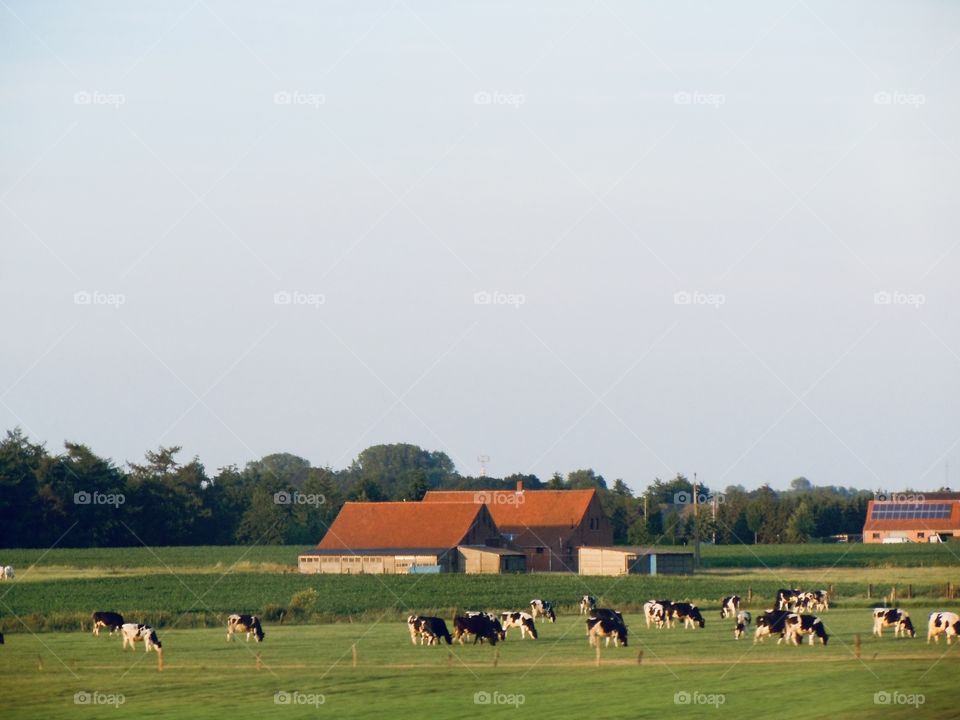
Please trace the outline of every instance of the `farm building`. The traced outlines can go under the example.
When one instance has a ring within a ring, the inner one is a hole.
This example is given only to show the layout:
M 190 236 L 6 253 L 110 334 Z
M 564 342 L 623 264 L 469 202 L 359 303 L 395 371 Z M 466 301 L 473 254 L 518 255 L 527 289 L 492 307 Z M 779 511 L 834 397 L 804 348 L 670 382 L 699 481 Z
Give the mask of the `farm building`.
M 960 492 L 933 492 L 920 495 L 892 494 L 889 499 L 869 501 L 862 540 L 866 543 L 901 542 L 918 542 L 922 543 L 944 541 L 960 538 Z
M 610 575 L 614 576 L 632 574 L 655 575 L 669 575 L 692 574 L 694 570 L 694 558 L 691 552 L 628 546 L 615 546 L 611 547 L 579 547 L 579 575 Z
M 577 548 L 584 545 L 610 545 L 613 541 L 613 530 L 609 519 L 603 510 L 595 490 L 524 490 L 521 481 L 515 491 L 428 491 L 422 504 L 475 502 L 485 504 L 503 536 L 526 554 L 526 568 L 530 571 L 576 571 L 578 563 Z
M 425 572 L 462 572 L 479 573 L 524 572 L 525 560 L 522 552 L 507 547 L 486 506 L 481 503 L 454 503 L 440 507 L 421 503 L 393 502 L 370 503 L 347 502 L 316 549 L 298 556 L 298 566 L 301 573 L 350 574 L 389 574 Z

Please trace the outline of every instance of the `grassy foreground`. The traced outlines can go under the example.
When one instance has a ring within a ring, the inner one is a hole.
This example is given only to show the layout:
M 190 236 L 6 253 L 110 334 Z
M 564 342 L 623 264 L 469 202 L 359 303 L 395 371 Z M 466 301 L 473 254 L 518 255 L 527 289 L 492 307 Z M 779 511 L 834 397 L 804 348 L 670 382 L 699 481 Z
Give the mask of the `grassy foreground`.
M 639 616 L 626 617 L 631 629 L 630 647 L 602 649 L 599 668 L 595 651 L 587 643 L 579 616 L 562 615 L 556 625 L 542 625 L 539 641 L 520 641 L 517 634 L 498 646 L 412 647 L 403 622 L 344 623 L 321 626 L 267 626 L 265 643 L 226 642 L 223 629 L 171 630 L 162 633 L 165 670 L 158 674 L 155 654 L 122 652 L 117 637 L 94 638 L 85 633 L 16 634 L 0 650 L 0 677 L 4 678 L 4 718 L 159 717 L 221 717 L 229 713 L 244 717 L 478 717 L 510 715 L 526 717 L 619 717 L 938 718 L 956 718 L 955 682 L 960 665 L 960 646 L 928 645 L 922 640 L 870 639 L 870 613 L 863 610 L 832 610 L 824 615 L 832 638 L 827 647 L 790 647 L 732 639 L 732 625 L 709 613 L 705 630 L 647 630 Z M 861 659 L 854 658 L 854 634 L 862 634 Z

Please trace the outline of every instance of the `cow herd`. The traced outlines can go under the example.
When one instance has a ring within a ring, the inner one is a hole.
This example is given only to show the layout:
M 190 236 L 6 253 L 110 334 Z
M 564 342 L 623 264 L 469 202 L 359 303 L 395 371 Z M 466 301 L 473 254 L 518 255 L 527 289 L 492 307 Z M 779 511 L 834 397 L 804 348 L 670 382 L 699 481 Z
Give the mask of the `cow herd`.
M 144 642 L 145 652 L 153 650 L 162 655 L 162 645 L 154 628 L 147 624 L 126 622 L 120 613 L 105 611 L 95 611 L 92 616 L 93 636 L 99 636 L 101 629 L 109 630 L 111 635 L 119 632 L 123 642 L 122 649 L 136 649 L 136 642 Z M 231 641 L 235 633 L 245 634 L 248 642 L 253 635 L 257 642 L 262 642 L 265 635 L 258 617 L 254 615 L 238 614 L 230 614 L 227 623 L 227 640 Z

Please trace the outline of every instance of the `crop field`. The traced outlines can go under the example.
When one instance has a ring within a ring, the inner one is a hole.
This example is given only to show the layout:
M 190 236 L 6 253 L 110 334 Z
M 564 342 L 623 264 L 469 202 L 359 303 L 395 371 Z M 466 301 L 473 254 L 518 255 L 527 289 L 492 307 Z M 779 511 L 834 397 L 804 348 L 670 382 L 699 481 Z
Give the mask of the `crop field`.
M 332 712 L 347 717 L 417 716 L 444 717 L 485 716 L 563 717 L 587 713 L 592 717 L 740 717 L 745 716 L 875 718 L 955 717 L 955 682 L 960 666 L 960 645 L 926 644 L 925 618 L 932 609 L 960 611 L 960 601 L 945 597 L 947 583 L 960 584 L 953 546 L 828 546 L 704 548 L 704 571 L 690 577 L 581 577 L 569 574 L 482 576 L 304 576 L 294 570 L 298 547 L 0 550 L 0 562 L 17 567 L 16 580 L 0 583 L 0 676 L 4 692 L 4 717 L 219 717 L 231 712 L 243 717 L 313 717 Z M 832 637 L 827 646 L 790 647 L 733 639 L 733 621 L 719 619 L 719 598 L 731 592 L 754 598 L 745 606 L 755 614 L 769 606 L 776 589 L 787 587 L 834 588 L 834 605 L 822 616 Z M 436 614 L 449 622 L 454 609 L 522 610 L 533 596 L 551 599 L 560 612 L 557 624 L 539 624 L 541 639 L 521 641 L 516 630 L 499 646 L 411 646 L 404 619 L 409 613 Z M 153 653 L 122 651 L 118 637 L 90 636 L 90 614 L 95 609 L 121 611 L 127 619 L 155 625 L 165 648 L 162 673 Z M 626 611 L 630 632 L 629 648 L 589 648 L 575 602 L 585 593 L 599 597 L 602 605 Z M 704 630 L 647 630 L 638 610 L 652 596 L 699 603 L 707 620 Z M 871 611 L 896 584 L 899 606 L 909 609 L 919 630 L 917 639 L 871 638 Z M 267 635 L 264 644 L 225 641 L 225 615 L 237 611 L 261 614 Z

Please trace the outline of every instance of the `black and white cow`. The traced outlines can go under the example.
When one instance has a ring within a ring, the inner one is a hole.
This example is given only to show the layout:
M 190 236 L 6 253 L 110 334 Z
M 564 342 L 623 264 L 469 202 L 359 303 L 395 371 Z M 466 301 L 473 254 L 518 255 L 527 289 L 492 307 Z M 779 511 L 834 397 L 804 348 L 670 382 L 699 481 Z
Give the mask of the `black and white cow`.
M 795 589 L 779 589 L 777 593 L 775 605 L 775 609 L 781 611 L 788 610 L 793 611 L 799 602 L 802 591 Z
M 705 625 L 705 621 L 696 605 L 689 603 L 681 602 L 683 603 L 673 603 L 672 608 L 672 614 L 673 618 L 683 622 L 685 629 L 694 628 L 698 625 L 703 629 Z
M 736 625 L 734 631 L 734 636 L 738 641 L 744 633 L 747 626 L 750 625 L 752 618 L 750 612 L 742 610 L 737 613 L 736 620 Z
M 939 644 L 939 637 L 942 633 L 946 636 L 948 645 L 951 645 L 953 639 L 960 635 L 960 616 L 952 612 L 940 612 L 936 611 L 930 614 L 928 624 L 928 644 L 932 638 Z
M 530 601 L 531 613 L 534 619 L 543 616 L 552 623 L 556 623 L 556 615 L 551 603 L 548 601 L 540 599 L 535 599 Z
M 616 619 L 608 617 L 594 618 L 586 620 L 588 637 L 590 646 L 598 646 L 600 638 L 605 638 L 607 647 L 612 638 L 617 648 L 621 645 L 628 647 L 628 631 L 626 626 L 621 619 Z
M 130 623 L 125 623 L 121 626 L 121 630 L 123 641 L 123 645 L 122 649 L 125 650 L 128 645 L 135 650 L 135 643 L 139 641 L 143 641 L 145 645 L 145 652 L 155 649 L 159 654 L 162 650 L 162 646 L 154 629 L 144 624 Z
M 786 623 L 788 616 L 792 614 L 788 611 L 772 609 L 766 611 L 757 618 L 754 642 L 762 642 L 765 637 L 775 635 L 779 635 L 778 644 L 782 641 L 786 632 Z
M 439 640 L 444 640 L 448 645 L 452 644 L 452 638 L 443 619 L 437 617 L 410 615 L 407 622 L 410 631 L 412 643 L 416 645 L 418 637 L 422 646 L 425 640 L 427 645 L 439 644 Z
M 673 620 L 676 618 L 673 611 L 674 605 L 670 600 L 661 599 L 663 600 L 652 600 L 644 604 L 644 610 L 648 623 L 648 627 L 651 622 L 655 624 L 658 629 L 662 629 L 665 624 L 669 628 L 673 626 Z
M 227 630 L 227 640 L 230 641 L 235 633 L 246 633 L 246 639 L 248 642 L 252 634 L 256 637 L 256 642 L 262 642 L 265 635 L 258 617 L 254 615 L 238 614 L 232 614 L 228 617 Z
M 829 610 L 829 592 L 825 590 L 817 590 L 807 593 L 810 597 L 810 604 L 811 608 L 819 612 L 823 612 Z
M 103 611 L 95 611 L 92 616 L 93 624 L 93 636 L 99 636 L 100 628 L 109 628 L 111 635 L 119 631 L 124 623 L 123 617 L 119 613 Z
M 455 615 L 453 619 L 454 632 L 452 638 L 463 644 L 464 635 L 474 635 L 474 645 L 479 641 L 488 640 L 492 646 L 503 636 L 503 629 L 498 619 L 492 617 L 487 613 L 469 613 L 465 615 Z
M 0 566 L 0 579 L 14 579 L 15 575 L 14 566 Z
M 787 642 L 800 646 L 803 635 L 809 636 L 809 644 L 813 645 L 816 639 L 820 640 L 823 645 L 827 644 L 829 637 L 820 618 L 814 615 L 791 613 L 787 618 L 785 624 Z
M 589 614 L 592 610 L 596 609 L 597 601 L 596 597 L 585 595 L 581 598 L 580 605 L 580 614 Z
M 529 613 L 521 611 L 501 612 L 500 622 L 503 629 L 503 635 L 502 639 L 506 639 L 506 633 L 509 628 L 519 628 L 521 633 L 521 639 L 524 639 L 528 633 L 535 641 L 538 637 L 533 616 Z
M 736 595 L 732 595 L 723 598 L 721 602 L 721 607 L 720 616 L 722 620 L 728 617 L 735 618 L 740 610 L 741 598 Z
M 882 630 L 886 627 L 894 627 L 895 638 L 901 634 L 905 637 L 908 635 L 912 638 L 915 637 L 915 630 L 909 615 L 906 611 L 901 610 L 897 608 L 875 608 L 873 612 L 874 623 L 873 628 L 873 636 L 882 637 Z

